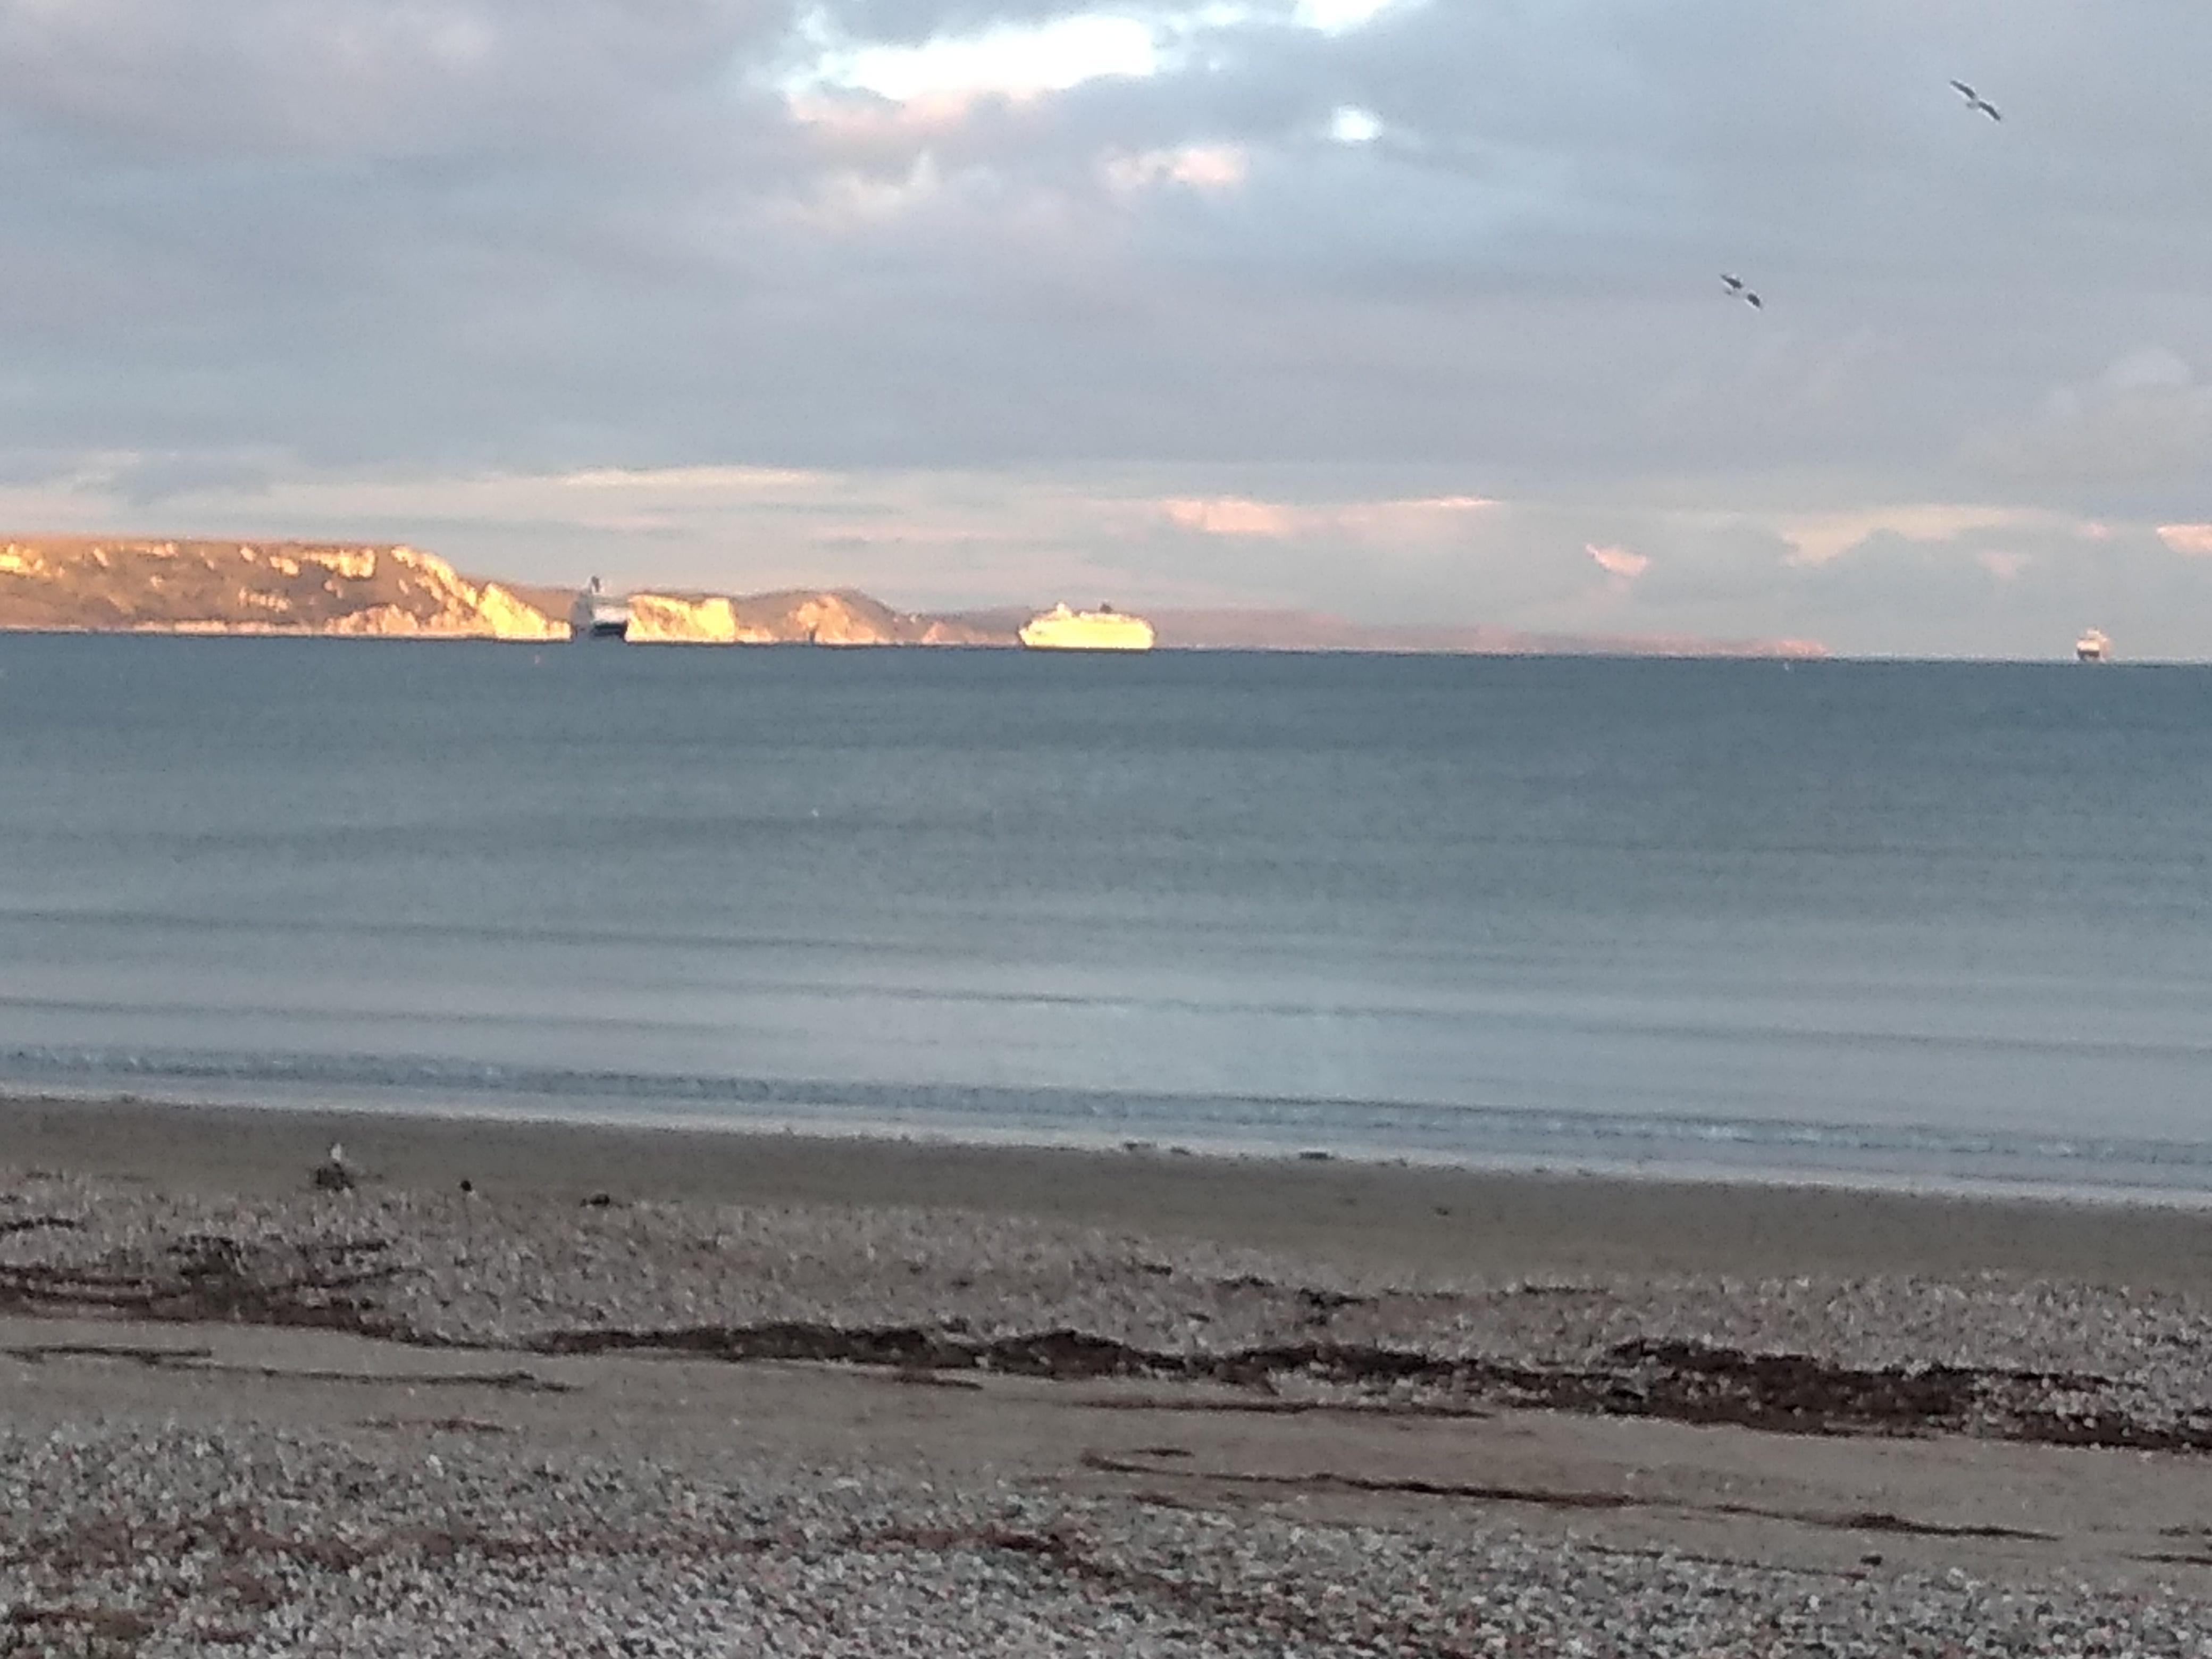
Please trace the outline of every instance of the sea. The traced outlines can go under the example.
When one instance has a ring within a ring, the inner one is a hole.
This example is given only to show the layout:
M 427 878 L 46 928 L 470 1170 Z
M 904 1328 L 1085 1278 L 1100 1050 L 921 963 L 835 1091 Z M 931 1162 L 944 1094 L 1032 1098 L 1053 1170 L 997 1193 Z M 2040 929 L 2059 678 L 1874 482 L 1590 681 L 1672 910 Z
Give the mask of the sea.
M 2201 1200 L 2212 1200 L 2212 670 L 2186 666 L 715 647 L 0 635 L 0 1091 L 1216 1152 Z

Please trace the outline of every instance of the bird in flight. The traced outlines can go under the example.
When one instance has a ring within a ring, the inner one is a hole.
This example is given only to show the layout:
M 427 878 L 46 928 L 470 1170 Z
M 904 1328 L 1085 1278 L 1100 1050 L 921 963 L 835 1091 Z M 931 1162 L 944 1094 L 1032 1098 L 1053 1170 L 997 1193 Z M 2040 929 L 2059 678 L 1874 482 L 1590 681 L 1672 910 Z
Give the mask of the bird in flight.
M 1972 86 L 1954 78 L 1949 83 L 1963 97 L 1969 111 L 1978 111 L 1985 114 L 1993 121 L 2002 121 L 2002 116 L 1998 109 L 1978 94 Z
M 1742 300 L 1753 308 L 1763 309 L 1763 301 L 1758 293 L 1751 289 L 1739 277 L 1731 274 L 1723 273 L 1721 278 L 1729 294 Z

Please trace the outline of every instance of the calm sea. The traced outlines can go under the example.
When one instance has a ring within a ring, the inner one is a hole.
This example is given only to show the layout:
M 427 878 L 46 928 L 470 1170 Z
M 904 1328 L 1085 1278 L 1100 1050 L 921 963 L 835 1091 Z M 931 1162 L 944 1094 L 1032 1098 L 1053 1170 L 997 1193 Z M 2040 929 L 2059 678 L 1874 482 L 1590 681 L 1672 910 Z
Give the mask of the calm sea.
M 1102 659 L 1000 652 L 682 649 L 0 635 L 0 1086 L 184 1098 L 796 1126 L 805 1128 L 1581 1166 L 2212 1192 L 2212 671 L 2159 668 L 1160 654 Z

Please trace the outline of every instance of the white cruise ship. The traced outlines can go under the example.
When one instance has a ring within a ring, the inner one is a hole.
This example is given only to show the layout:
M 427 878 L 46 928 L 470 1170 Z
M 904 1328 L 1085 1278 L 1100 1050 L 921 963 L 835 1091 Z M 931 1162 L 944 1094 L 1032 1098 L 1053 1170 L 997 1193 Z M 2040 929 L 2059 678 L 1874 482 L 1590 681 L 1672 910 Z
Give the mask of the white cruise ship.
M 1035 649 L 1113 651 L 1145 651 L 1152 648 L 1156 633 L 1146 620 L 1101 605 L 1097 611 L 1076 612 L 1062 603 L 1033 618 L 1018 630 L 1021 645 Z
M 2075 642 L 2077 659 L 2085 662 L 2103 662 L 2110 659 L 2112 644 L 2107 635 L 2100 629 L 2092 628 L 2084 631 Z
M 628 601 L 605 592 L 599 577 L 592 576 L 587 588 L 578 594 L 570 610 L 571 640 L 624 640 L 631 620 Z

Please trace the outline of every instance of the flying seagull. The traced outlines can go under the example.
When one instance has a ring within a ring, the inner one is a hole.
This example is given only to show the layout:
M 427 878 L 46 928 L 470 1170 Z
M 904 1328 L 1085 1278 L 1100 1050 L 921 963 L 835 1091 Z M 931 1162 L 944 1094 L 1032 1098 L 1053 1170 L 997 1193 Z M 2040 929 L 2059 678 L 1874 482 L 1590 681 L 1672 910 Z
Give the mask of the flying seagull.
M 1723 273 L 1721 278 L 1730 295 L 1741 298 L 1752 307 L 1763 309 L 1763 301 L 1758 293 L 1747 287 L 1741 278 L 1731 274 Z
M 2002 121 L 2002 116 L 1996 107 L 1979 96 L 1974 88 L 1960 81 L 1954 79 L 1949 83 L 1963 97 L 1969 110 L 1983 112 L 1994 121 Z

